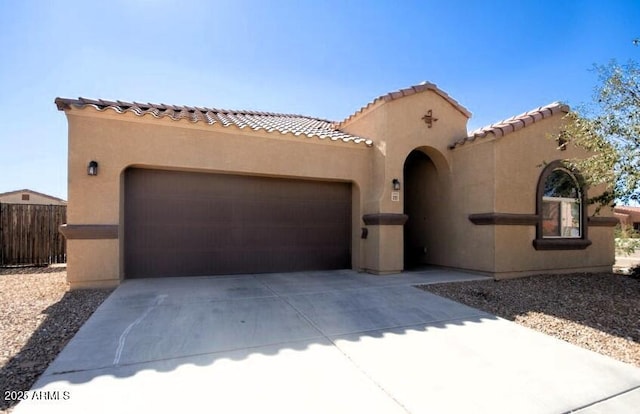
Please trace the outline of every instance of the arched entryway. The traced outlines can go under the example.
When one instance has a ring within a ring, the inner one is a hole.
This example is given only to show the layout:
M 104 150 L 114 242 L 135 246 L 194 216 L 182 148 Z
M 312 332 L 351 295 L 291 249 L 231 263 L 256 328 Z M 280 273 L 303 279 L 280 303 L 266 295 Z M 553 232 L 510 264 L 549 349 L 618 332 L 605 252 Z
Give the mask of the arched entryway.
M 411 152 L 406 159 L 404 166 L 404 212 L 408 217 L 404 230 L 404 259 L 405 269 L 415 269 L 426 265 L 437 264 L 439 228 L 444 217 L 440 217 L 444 213 L 441 187 L 438 169 L 432 158 L 423 151 L 418 149 Z

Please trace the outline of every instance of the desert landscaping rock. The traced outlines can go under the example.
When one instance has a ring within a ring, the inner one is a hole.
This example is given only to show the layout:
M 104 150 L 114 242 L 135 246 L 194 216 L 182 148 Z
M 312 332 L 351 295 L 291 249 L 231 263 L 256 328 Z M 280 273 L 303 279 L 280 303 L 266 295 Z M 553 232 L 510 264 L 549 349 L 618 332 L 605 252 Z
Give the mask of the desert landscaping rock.
M 45 267 L 41 268 L 20 268 L 0 269 L 0 368 L 0 391 L 20 391 L 29 390 L 32 385 L 82 325 L 111 292 L 111 289 L 89 289 L 70 292 L 66 280 L 66 269 L 62 267 Z M 8 412 L 15 402 L 5 401 L 3 397 L 0 401 L 0 413 Z
M 519 279 L 496 281 L 479 281 L 420 286 L 424 290 L 464 303 L 582 347 L 640 367 L 640 281 L 620 274 L 581 274 L 536 276 Z

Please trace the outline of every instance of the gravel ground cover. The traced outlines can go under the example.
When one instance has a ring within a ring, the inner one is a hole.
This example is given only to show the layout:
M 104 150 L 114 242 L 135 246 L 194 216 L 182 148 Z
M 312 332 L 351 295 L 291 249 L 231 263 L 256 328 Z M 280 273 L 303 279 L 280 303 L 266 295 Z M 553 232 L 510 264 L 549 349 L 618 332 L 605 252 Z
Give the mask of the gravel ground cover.
M 498 281 L 478 281 L 419 286 L 420 288 L 483 310 L 525 326 L 582 347 L 640 367 L 640 281 L 621 274 L 602 273 L 540 276 Z
M 0 392 L 0 413 L 8 413 L 17 402 L 5 400 L 5 391 L 20 391 L 29 390 L 32 385 L 82 325 L 111 292 L 113 289 L 93 289 L 69 291 L 66 281 L 66 268 L 53 266 L 37 268 L 0 268 Z

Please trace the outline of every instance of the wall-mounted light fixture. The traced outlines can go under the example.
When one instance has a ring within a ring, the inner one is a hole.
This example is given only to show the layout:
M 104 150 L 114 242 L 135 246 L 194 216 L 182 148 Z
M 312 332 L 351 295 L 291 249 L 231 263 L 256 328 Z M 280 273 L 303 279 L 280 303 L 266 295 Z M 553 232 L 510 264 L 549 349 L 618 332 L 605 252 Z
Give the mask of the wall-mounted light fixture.
M 399 191 L 401 187 L 400 181 L 396 178 L 395 177 L 392 181 L 392 187 L 394 191 Z
M 87 174 L 91 176 L 95 176 L 98 175 L 98 162 L 93 160 L 89 162 L 87 169 Z

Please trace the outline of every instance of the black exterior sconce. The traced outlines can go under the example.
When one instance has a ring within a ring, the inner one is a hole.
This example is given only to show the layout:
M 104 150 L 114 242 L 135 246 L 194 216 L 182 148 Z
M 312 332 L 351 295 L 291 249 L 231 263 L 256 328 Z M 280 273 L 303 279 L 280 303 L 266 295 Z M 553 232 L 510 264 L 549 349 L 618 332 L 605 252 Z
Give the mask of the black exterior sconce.
M 395 177 L 392 181 L 392 187 L 394 191 L 399 191 L 401 189 L 401 185 L 399 180 L 396 178 Z
M 87 174 L 91 176 L 95 176 L 98 175 L 98 162 L 93 160 L 89 162 L 87 169 Z

